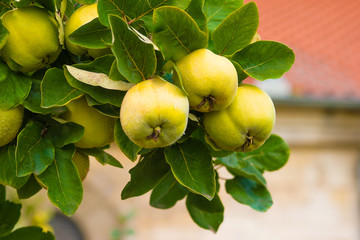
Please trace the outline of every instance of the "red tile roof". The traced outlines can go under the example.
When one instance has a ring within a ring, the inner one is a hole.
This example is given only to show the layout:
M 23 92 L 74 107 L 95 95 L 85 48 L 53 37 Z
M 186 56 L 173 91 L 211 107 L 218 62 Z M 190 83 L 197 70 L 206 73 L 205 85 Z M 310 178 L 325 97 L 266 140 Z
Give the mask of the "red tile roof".
M 333 0 L 254 0 L 259 8 L 260 20 L 259 33 L 264 40 L 273 40 L 285 43 L 293 49 L 296 55 L 296 60 L 292 69 L 283 76 L 292 84 L 292 94 L 298 96 L 305 96 L 315 98 L 328 98 L 344 100 L 360 100 L 360 0 L 345 0 L 341 1 Z

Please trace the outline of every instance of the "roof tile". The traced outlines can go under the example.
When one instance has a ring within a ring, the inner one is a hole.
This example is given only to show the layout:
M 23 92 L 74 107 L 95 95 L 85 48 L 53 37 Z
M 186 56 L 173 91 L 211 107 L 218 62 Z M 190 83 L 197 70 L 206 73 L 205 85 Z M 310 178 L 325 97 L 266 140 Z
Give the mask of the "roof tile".
M 273 40 L 285 43 L 294 50 L 297 58 L 293 67 L 289 72 L 285 74 L 285 78 L 291 83 L 294 95 L 311 97 L 316 98 L 330 98 L 341 99 L 360 100 L 360 0 L 346 0 L 342 1 L 326 0 L 256 0 L 260 14 L 260 24 L 258 32 L 264 40 Z

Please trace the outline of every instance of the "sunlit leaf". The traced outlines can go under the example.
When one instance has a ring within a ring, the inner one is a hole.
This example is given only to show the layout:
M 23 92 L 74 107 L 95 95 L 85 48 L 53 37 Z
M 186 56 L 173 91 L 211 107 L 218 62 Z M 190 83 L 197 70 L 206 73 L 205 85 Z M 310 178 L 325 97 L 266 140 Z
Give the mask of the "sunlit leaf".
M 160 49 L 166 59 L 176 61 L 195 50 L 207 47 L 208 38 L 207 34 L 201 31 L 199 27 L 193 18 L 189 14 L 184 11 L 174 7 L 162 7 L 155 10 L 153 15 L 154 29 L 153 39 L 155 43 Z
M 115 81 L 110 79 L 109 76 L 103 73 L 100 73 L 88 71 L 76 68 L 72 66 L 66 66 L 66 67 L 69 73 L 80 82 L 93 86 L 100 86 L 100 87 L 112 90 L 116 90 L 125 91 L 129 90 L 134 84 L 128 82 L 122 81 Z
M 270 41 L 258 41 L 254 43 L 249 45 L 240 51 L 235 54 L 232 59 L 241 65 L 241 66 L 248 75 L 256 79 L 260 80 L 273 79 L 280 78 L 283 74 L 289 70 L 295 61 L 295 57 L 294 53 L 290 48 L 283 44 L 278 42 Z
M 210 33 L 214 31 L 214 30 L 229 14 L 243 6 L 243 0 L 205 0 L 203 10 L 207 18 L 207 26 L 208 28 Z
M 222 21 L 220 25 L 213 31 L 212 38 L 215 47 L 220 55 L 232 55 L 249 44 L 253 38 L 257 30 L 259 23 L 259 15 L 257 7 L 254 2 L 250 2 L 239 9 L 232 13 Z

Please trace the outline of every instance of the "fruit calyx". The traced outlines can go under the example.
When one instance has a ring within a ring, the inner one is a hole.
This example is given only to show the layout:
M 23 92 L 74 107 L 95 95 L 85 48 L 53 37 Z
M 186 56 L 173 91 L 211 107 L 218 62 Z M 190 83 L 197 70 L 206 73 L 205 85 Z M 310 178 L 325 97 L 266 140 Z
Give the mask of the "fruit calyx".
M 199 109 L 207 103 L 205 102 L 209 102 L 209 109 L 213 109 L 215 102 L 216 104 L 216 100 L 213 96 L 209 95 L 210 96 L 204 97 L 204 99 L 197 105 L 197 109 L 198 107 Z
M 49 61 L 49 56 L 47 56 L 42 59 L 42 63 L 46 65 L 49 64 L 50 60 Z
M 152 140 L 157 141 L 158 138 L 161 132 L 161 128 L 160 126 L 156 126 L 153 130 L 153 133 L 146 138 L 150 139 L 154 139 Z
M 245 152 L 246 152 L 246 149 L 253 144 L 253 136 L 246 135 L 248 136 L 246 136 L 246 140 L 245 142 L 242 146 L 242 151 Z

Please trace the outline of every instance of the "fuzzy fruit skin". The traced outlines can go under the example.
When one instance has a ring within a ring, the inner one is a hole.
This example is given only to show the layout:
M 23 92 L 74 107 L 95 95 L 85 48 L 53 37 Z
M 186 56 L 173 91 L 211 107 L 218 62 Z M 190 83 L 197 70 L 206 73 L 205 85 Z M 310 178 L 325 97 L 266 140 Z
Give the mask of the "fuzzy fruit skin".
M 225 57 L 217 55 L 206 49 L 199 49 L 187 55 L 176 63 L 176 65 L 181 75 L 184 88 L 188 95 L 190 107 L 195 110 L 201 112 L 218 111 L 224 109 L 229 106 L 235 97 L 238 84 L 238 76 L 235 68 L 231 62 Z M 174 80 L 176 85 L 180 86 L 179 80 L 175 75 Z M 211 96 L 215 101 L 211 104 L 208 97 Z
M 89 156 L 82 153 L 78 151 L 75 151 L 74 155 L 72 159 L 72 160 L 76 167 L 78 171 L 81 181 L 84 181 L 88 173 L 90 166 Z
M 65 45 L 68 50 L 73 54 L 79 56 L 83 55 L 83 54 L 87 53 L 94 58 L 102 56 L 111 52 L 110 48 L 94 49 L 90 49 L 79 46 L 70 42 L 68 36 L 80 27 L 98 17 L 97 7 L 97 3 L 89 5 L 85 5 L 76 10 L 70 17 L 67 22 L 65 28 Z
M 23 108 L 20 104 L 18 107 L 12 108 L 8 110 L 0 110 L 0 147 L 4 146 L 11 142 L 16 136 L 21 126 L 23 120 L 24 110 Z
M 9 35 L 6 43 L 1 50 L 2 57 L 13 71 L 32 72 L 43 68 L 47 65 L 53 63 L 59 56 L 62 50 L 58 37 L 58 24 L 48 11 L 42 8 L 33 6 L 20 8 L 6 12 L 2 17 L 3 24 L 9 32 Z
M 95 109 L 87 104 L 85 97 L 81 97 L 83 98 L 76 99 L 67 104 L 68 111 L 60 116 L 65 120 L 74 122 L 84 127 L 85 131 L 83 137 L 74 145 L 80 148 L 87 148 L 102 147 L 109 144 L 114 141 L 114 131 L 115 119 L 104 115 L 100 113 Z
M 189 110 L 189 102 L 184 92 L 176 86 L 158 77 L 153 78 L 139 83 L 130 89 L 126 94 L 122 103 L 120 114 L 120 119 L 122 127 L 125 133 L 131 141 L 144 148 L 155 148 L 168 146 L 176 142 L 183 134 L 186 128 Z M 159 134 L 156 136 L 153 134 Z
M 275 109 L 272 101 L 268 94 L 255 86 L 246 84 L 241 84 L 238 88 L 236 97 L 231 105 L 224 110 L 216 112 L 205 113 L 203 120 L 204 127 L 207 135 L 207 139 L 214 145 L 224 150 L 242 152 L 249 152 L 254 150 L 261 146 L 269 137 L 275 123 Z

